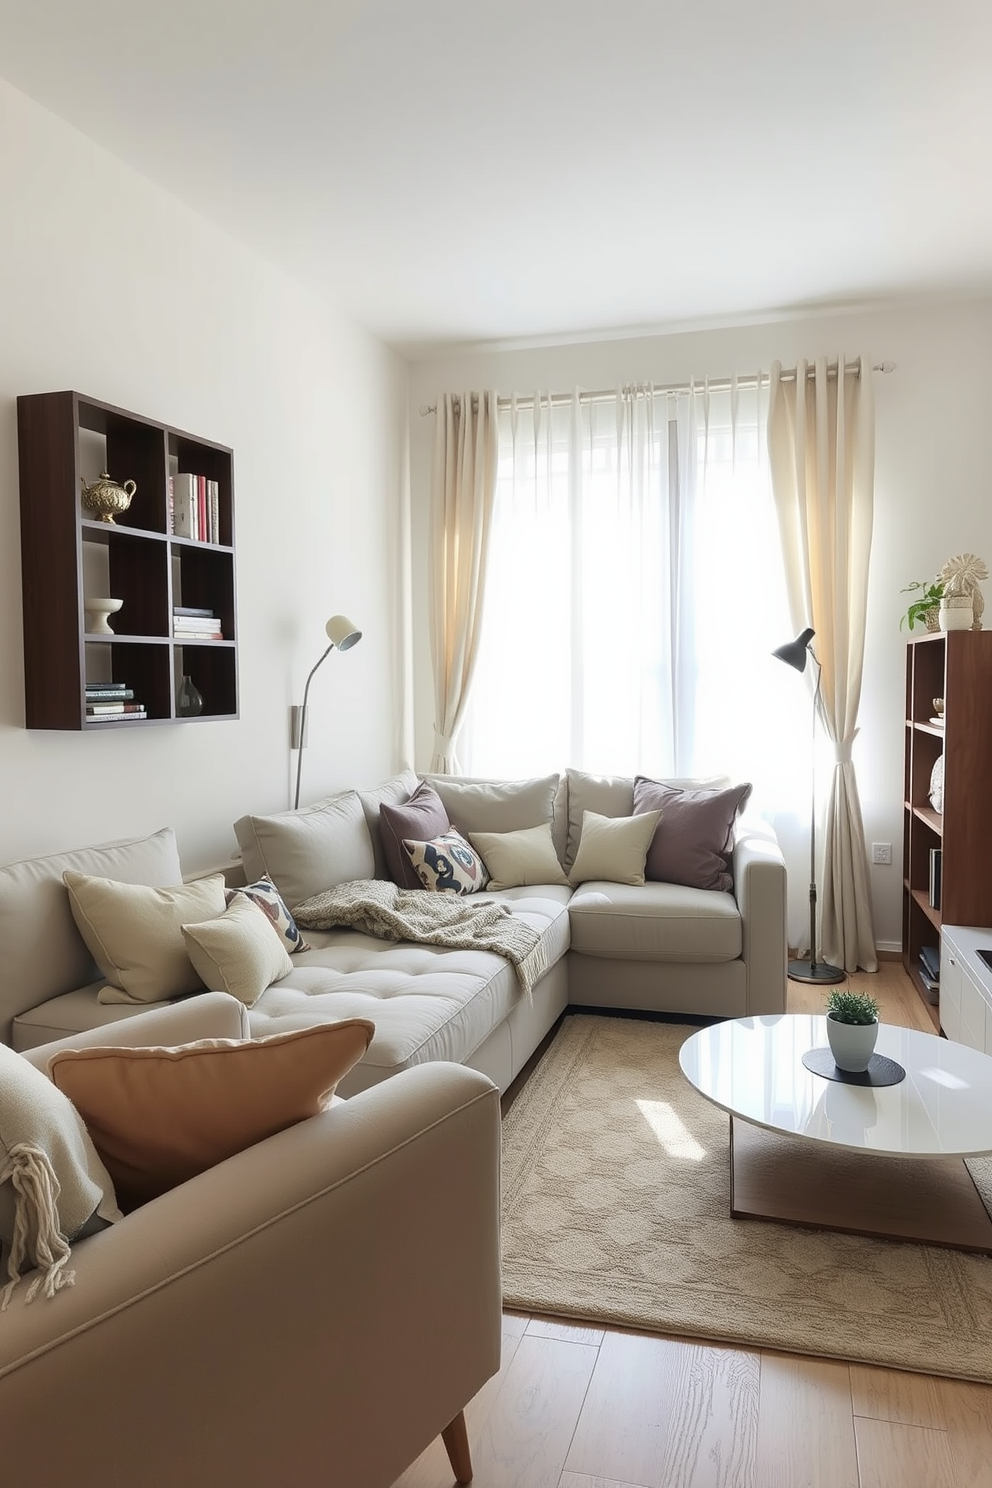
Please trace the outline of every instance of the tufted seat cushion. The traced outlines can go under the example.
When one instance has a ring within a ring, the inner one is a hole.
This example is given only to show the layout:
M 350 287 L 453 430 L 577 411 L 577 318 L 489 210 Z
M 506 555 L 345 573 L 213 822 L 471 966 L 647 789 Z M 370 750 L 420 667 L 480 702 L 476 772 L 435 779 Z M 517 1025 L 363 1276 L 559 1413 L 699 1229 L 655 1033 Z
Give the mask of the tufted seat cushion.
M 572 950 L 618 960 L 710 963 L 735 960 L 742 952 L 742 922 L 734 894 L 658 882 L 635 886 L 593 880 L 578 886 L 569 904 Z
M 405 1067 L 438 1059 L 464 1063 L 524 997 L 514 969 L 502 956 L 486 951 L 464 951 L 406 942 L 390 943 L 353 930 L 307 931 L 313 949 L 294 956 L 292 971 L 268 988 L 249 1014 L 252 1037 L 259 1037 L 332 1019 L 366 1017 L 376 1024 L 376 1034 L 363 1060 L 342 1080 L 338 1093 L 346 1097 Z M 568 887 L 543 886 L 506 890 L 495 896 L 512 904 L 515 912 L 542 934 L 549 964 L 561 959 L 569 945 Z

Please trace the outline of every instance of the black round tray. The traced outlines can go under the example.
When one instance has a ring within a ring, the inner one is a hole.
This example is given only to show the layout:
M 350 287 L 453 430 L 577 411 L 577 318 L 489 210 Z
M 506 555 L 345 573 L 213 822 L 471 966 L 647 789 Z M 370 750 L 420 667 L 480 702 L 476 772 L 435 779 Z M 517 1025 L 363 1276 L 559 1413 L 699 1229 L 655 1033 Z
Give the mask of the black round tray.
M 861 1086 L 878 1087 L 899 1084 L 905 1077 L 905 1069 L 895 1061 L 887 1057 L 873 1054 L 865 1071 L 858 1072 L 841 1069 L 835 1064 L 833 1055 L 829 1048 L 818 1047 L 809 1050 L 802 1057 L 803 1065 L 816 1075 L 838 1082 Z

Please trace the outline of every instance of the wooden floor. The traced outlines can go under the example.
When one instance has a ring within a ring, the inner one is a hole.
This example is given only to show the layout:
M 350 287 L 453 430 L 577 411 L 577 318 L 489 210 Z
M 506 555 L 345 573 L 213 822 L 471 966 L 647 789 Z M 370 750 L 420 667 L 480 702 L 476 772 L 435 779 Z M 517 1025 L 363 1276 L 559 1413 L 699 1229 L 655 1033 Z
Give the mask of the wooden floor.
M 992 1387 L 762 1350 L 749 1351 L 508 1313 L 504 1315 L 502 1368 L 466 1408 L 476 1488 L 992 1488 Z M 885 961 L 877 974 L 852 977 L 849 985 L 879 997 L 881 1020 L 933 1032 L 933 1023 L 898 961 Z M 454 1480 L 439 1440 L 400 1478 L 394 1488 L 449 1488 Z M 823 989 L 789 982 L 789 1012 L 822 1012 Z

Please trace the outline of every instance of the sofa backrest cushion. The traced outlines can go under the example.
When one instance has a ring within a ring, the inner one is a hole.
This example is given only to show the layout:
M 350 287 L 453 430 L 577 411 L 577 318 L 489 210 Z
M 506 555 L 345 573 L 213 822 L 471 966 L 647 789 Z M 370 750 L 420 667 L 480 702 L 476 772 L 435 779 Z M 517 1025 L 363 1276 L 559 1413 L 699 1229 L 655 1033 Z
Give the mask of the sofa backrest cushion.
M 243 816 L 234 825 L 248 882 L 268 874 L 290 909 L 315 895 L 345 882 L 375 877 L 375 857 L 366 815 L 357 791 L 347 791 L 302 809 L 269 816 Z
M 473 832 L 509 832 L 550 823 L 557 843 L 564 840 L 565 810 L 563 783 L 559 774 L 520 780 L 504 780 L 429 774 L 423 778 L 434 787 L 448 813 L 451 825 L 470 838 Z
M 382 839 L 380 812 L 383 805 L 396 805 L 408 801 L 420 784 L 419 778 L 413 770 L 404 771 L 372 788 L 359 789 L 358 793 L 366 818 L 372 843 L 375 862 L 375 877 L 385 879 L 391 878 L 386 847 Z
M 18 862 L 0 869 L 0 1040 L 10 1042 L 13 1017 L 43 1002 L 96 981 L 101 973 L 75 925 L 62 875 L 67 869 L 126 882 L 163 887 L 181 882 L 182 874 L 175 834 L 171 826 L 141 838 L 128 839 Z

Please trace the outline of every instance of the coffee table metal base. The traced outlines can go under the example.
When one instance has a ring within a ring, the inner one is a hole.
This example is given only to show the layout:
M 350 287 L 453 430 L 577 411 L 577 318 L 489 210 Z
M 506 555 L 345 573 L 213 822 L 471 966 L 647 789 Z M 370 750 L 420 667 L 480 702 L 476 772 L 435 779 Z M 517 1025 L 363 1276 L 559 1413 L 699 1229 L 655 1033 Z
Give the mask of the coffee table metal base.
M 733 1218 L 757 1218 L 808 1227 L 953 1248 L 992 1255 L 992 1222 L 963 1160 L 877 1157 L 837 1147 L 778 1135 L 730 1116 L 731 1212 Z

